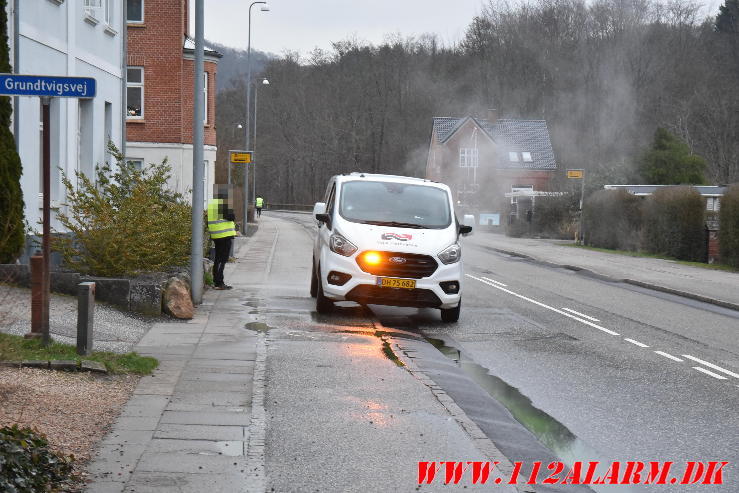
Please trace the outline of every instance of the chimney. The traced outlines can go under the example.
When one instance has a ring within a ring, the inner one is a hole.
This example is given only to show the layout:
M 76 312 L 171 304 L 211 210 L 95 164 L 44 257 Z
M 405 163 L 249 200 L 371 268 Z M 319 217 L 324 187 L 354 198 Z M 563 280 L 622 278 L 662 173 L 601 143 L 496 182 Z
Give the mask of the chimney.
M 495 124 L 497 121 L 498 117 L 497 113 L 497 109 L 488 109 L 487 112 L 487 118 L 490 124 Z

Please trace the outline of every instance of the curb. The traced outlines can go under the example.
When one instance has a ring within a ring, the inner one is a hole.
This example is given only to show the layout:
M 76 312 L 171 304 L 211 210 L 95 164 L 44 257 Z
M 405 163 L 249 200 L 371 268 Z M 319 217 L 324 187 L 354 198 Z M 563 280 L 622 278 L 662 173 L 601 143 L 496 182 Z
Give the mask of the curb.
M 540 259 L 515 251 L 486 246 L 481 247 L 508 255 L 525 259 L 541 264 L 586 273 L 592 276 L 608 282 L 620 282 L 686 298 L 714 305 L 733 310 L 739 311 L 739 304 L 734 303 L 693 293 L 675 289 L 656 284 L 625 278 L 616 278 L 595 272 L 589 269 L 568 264 L 559 264 Z

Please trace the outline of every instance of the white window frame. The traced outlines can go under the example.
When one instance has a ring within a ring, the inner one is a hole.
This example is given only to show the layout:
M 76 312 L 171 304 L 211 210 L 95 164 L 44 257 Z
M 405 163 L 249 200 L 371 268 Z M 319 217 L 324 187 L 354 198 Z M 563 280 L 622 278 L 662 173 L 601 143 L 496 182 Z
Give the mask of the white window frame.
M 208 124 L 208 87 L 209 75 L 207 71 L 203 71 L 204 83 L 204 103 L 203 124 L 206 125 Z
M 112 26 L 114 21 L 114 6 L 115 0 L 103 0 L 104 16 L 104 21 L 107 26 Z
M 476 148 L 465 148 L 459 147 L 459 168 L 477 168 L 479 165 L 479 150 Z
M 521 160 L 518 152 L 513 151 L 509 151 L 508 153 L 508 157 L 510 162 L 515 163 L 521 162 Z
M 126 158 L 126 162 L 135 165 L 137 170 L 143 170 L 144 166 L 144 159 L 142 158 Z
M 126 23 L 131 24 L 142 24 L 144 23 L 145 11 L 145 1 L 147 0 L 141 0 L 141 19 L 139 20 L 132 20 L 128 18 L 130 10 L 126 8 L 127 12 L 126 18 Z M 129 1 L 127 0 L 123 0 L 127 2 Z
M 531 152 L 521 152 L 522 163 L 523 162 L 527 163 L 533 162 L 533 157 Z
M 126 66 L 127 70 L 136 69 L 140 70 L 141 76 L 141 82 L 130 82 L 127 75 L 126 84 L 126 119 L 131 120 L 143 120 L 145 117 L 145 71 L 143 66 Z M 141 115 L 128 115 L 128 88 L 140 88 L 141 94 Z

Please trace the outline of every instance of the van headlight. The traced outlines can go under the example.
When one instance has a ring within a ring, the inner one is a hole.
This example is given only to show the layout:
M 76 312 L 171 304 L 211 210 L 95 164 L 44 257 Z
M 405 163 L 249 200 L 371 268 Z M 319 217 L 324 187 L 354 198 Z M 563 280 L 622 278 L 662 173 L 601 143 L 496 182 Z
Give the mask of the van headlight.
M 444 250 L 438 254 L 439 259 L 445 264 L 450 264 L 458 262 L 461 258 L 461 246 L 455 243 Z
M 352 243 L 344 237 L 337 233 L 335 233 L 330 236 L 329 241 L 331 251 L 332 251 L 343 256 L 350 256 L 357 251 L 358 248 Z

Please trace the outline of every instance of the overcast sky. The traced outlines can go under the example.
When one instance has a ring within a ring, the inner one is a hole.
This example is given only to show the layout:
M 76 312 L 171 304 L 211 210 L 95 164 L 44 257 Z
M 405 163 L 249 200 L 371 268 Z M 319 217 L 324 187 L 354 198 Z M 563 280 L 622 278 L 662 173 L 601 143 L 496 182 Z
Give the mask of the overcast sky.
M 396 33 L 406 36 L 434 32 L 443 44 L 452 44 L 460 40 L 473 17 L 480 12 L 484 0 L 269 0 L 269 12 L 261 12 L 259 3 L 252 8 L 252 48 L 280 55 L 286 50 L 297 51 L 306 54 L 315 48 L 330 49 L 330 42 L 349 38 L 376 43 L 381 42 L 386 35 Z M 248 6 L 252 0 L 205 0 L 205 35 L 207 39 L 233 47 L 246 48 L 247 42 Z

